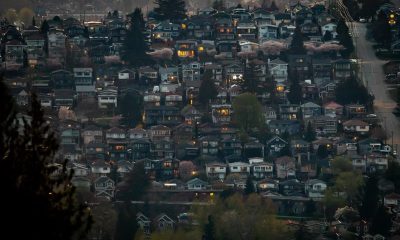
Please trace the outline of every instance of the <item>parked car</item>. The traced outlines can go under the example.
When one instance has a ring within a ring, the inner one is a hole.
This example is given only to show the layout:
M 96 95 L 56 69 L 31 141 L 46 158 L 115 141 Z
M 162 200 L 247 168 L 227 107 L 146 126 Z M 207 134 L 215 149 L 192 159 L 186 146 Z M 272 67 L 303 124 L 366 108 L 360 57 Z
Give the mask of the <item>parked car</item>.
M 359 21 L 361 23 L 365 23 L 366 21 L 366 19 L 364 18 L 360 18 Z

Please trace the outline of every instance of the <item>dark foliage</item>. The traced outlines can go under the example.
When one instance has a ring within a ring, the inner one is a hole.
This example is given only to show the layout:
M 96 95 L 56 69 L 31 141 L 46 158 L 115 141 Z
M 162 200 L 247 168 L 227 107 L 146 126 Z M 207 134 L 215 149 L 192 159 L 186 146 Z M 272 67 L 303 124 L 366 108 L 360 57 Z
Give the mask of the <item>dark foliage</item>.
M 155 4 L 158 5 L 154 10 L 156 14 L 156 18 L 159 20 L 166 20 L 175 21 L 184 20 L 186 17 L 185 1 L 181 0 L 155 0 Z

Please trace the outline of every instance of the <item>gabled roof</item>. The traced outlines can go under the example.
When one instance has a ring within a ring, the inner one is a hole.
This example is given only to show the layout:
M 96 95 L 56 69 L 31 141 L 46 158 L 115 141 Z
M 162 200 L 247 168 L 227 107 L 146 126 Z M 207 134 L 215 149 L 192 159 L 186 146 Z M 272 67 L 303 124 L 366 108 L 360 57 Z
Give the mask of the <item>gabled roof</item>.
M 343 123 L 343 126 L 361 126 L 366 127 L 364 126 L 369 126 L 369 124 L 363 121 L 356 119 L 352 119 L 350 120 L 349 120 Z
M 110 178 L 106 176 L 102 176 L 100 177 L 95 180 L 95 184 L 100 184 L 108 182 L 112 182 L 114 185 L 114 181 Z
M 283 139 L 282 138 L 278 136 L 275 136 L 273 137 L 266 142 L 267 145 L 271 143 L 273 141 L 278 140 L 283 142 L 287 144 L 288 142 Z
M 311 108 L 311 107 L 315 108 L 319 108 L 321 107 L 317 104 L 313 102 L 308 102 L 306 103 L 301 105 L 301 107 L 306 108 Z
M 324 106 L 324 108 L 333 109 L 343 108 L 343 106 L 335 102 L 331 101 L 331 102 L 324 104 L 323 108 Z
M 195 179 L 192 179 L 186 182 L 186 184 L 192 184 L 199 183 L 205 185 L 209 184 L 207 182 L 202 180 L 198 178 L 193 178 Z

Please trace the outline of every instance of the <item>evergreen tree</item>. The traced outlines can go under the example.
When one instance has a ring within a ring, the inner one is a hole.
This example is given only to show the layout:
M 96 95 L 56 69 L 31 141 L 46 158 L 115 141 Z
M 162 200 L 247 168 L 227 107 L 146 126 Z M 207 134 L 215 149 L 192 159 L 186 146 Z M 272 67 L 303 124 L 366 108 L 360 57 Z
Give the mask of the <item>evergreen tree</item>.
M 273 12 L 278 11 L 279 11 L 279 9 L 276 4 L 274 0 L 271 2 L 271 6 L 270 4 L 269 10 Z
M 44 48 L 45 53 L 48 55 L 48 32 L 50 28 L 48 23 L 47 20 L 44 20 L 41 25 L 40 30 L 40 32 L 44 35 L 45 39 L 45 43 Z
M 336 100 L 339 103 L 343 105 L 354 103 L 364 104 L 368 104 L 371 100 L 371 96 L 369 94 L 367 89 L 360 82 L 353 78 L 350 78 L 338 84 L 335 90 Z
M 261 128 L 264 122 L 262 111 L 262 107 L 256 96 L 252 94 L 248 93 L 244 93 L 234 98 L 232 105 L 236 122 L 244 132 L 248 133 L 250 129 L 255 128 Z
M 303 97 L 302 88 L 300 84 L 299 83 L 297 75 L 294 75 L 291 79 L 290 91 L 289 92 L 287 95 L 287 97 L 290 103 L 293 104 L 300 104 L 302 101 Z
M 300 25 L 297 25 L 292 37 L 292 39 L 288 52 L 291 54 L 306 54 L 306 50 L 304 46 L 304 42 L 303 35 L 299 26 Z
M 200 84 L 199 93 L 199 101 L 203 106 L 207 106 L 209 103 L 209 101 L 216 98 L 218 94 L 218 92 L 214 83 L 212 79 L 212 71 L 210 70 L 206 70 L 202 77 L 201 86 Z
M 139 92 L 132 91 L 128 92 L 123 96 L 121 98 L 118 105 L 119 111 L 122 115 L 121 123 L 128 126 L 129 127 L 135 127 L 140 123 L 142 119 L 143 105 L 143 96 L 138 93 Z
M 44 119 L 40 103 L 35 94 L 32 94 L 30 109 L 26 117 L 21 121 L 17 117 L 17 111 L 13 100 L 7 89 L 6 85 L 0 80 L 0 97 L 3 103 L 0 107 L 0 159 L 1 163 L 0 174 L 4 196 L 1 202 L 3 216 L 8 220 L 3 223 L 3 234 L 14 239 L 68 239 L 84 237 L 91 226 L 91 218 L 88 213 L 87 206 L 79 205 L 75 199 L 75 188 L 71 182 L 73 172 L 67 171 L 65 161 L 61 166 L 54 164 L 54 159 L 58 146 L 57 140 Z M 16 225 L 23 226 L 23 231 L 15 231 Z
M 373 217 L 374 217 L 376 213 L 378 208 L 379 199 L 378 178 L 374 175 L 373 175 L 368 178 L 364 187 L 364 191 L 361 206 L 359 210 L 361 218 L 368 221 Z
M 124 50 L 122 55 L 122 59 L 135 67 L 149 65 L 153 62 L 150 57 L 147 53 L 148 49 L 148 46 L 145 40 L 142 30 L 142 14 L 140 9 L 136 8 L 133 14 L 131 14 L 130 24 L 124 44 Z
M 213 4 L 212 5 L 213 8 L 218 11 L 224 11 L 225 9 L 225 5 L 224 0 L 214 0 Z
M 162 20 L 179 21 L 185 19 L 186 17 L 185 1 L 183 0 L 155 0 L 155 4 L 159 5 L 154 10 L 156 14 L 158 20 Z
M 311 122 L 308 122 L 305 135 L 304 138 L 306 141 L 311 142 L 315 140 L 316 136 L 315 130 L 314 129 L 311 124 Z
M 338 38 L 341 45 L 343 45 L 345 49 L 341 51 L 341 54 L 343 58 L 348 58 L 353 51 L 354 51 L 354 47 L 352 38 L 349 33 L 349 29 L 343 19 L 340 19 L 338 23 L 337 28 Z
M 257 89 L 257 80 L 255 74 L 255 68 L 254 64 L 251 64 L 251 63 L 247 65 L 246 66 L 244 73 L 244 77 L 243 75 L 244 81 L 243 86 L 245 91 L 252 93 L 256 93 Z
M 117 223 L 116 225 L 115 240 L 130 240 L 134 239 L 136 232 L 138 228 L 136 218 L 136 213 L 132 207 L 128 204 L 124 204 L 119 208 L 118 213 Z
M 310 217 L 316 214 L 316 203 L 311 199 L 305 203 L 305 215 L 309 217 Z
M 36 21 L 34 15 L 32 18 L 32 26 L 36 26 Z
M 253 181 L 251 176 L 248 176 L 247 178 L 245 187 L 244 192 L 245 195 L 249 195 L 256 192 L 256 189 L 255 189 Z
M 343 0 L 343 4 L 347 7 L 348 11 L 353 19 L 357 19 L 359 18 L 360 8 L 358 4 L 357 0 Z
M 377 211 L 373 218 L 372 217 L 372 222 L 369 229 L 369 233 L 374 234 L 380 234 L 386 237 L 388 236 L 392 225 L 391 215 L 388 213 L 385 206 L 380 206 L 377 210 Z
M 123 200 L 128 202 L 132 200 L 140 200 L 146 192 L 148 187 L 150 186 L 150 181 L 149 183 L 148 177 L 145 172 L 144 166 L 144 162 L 142 161 L 138 161 L 140 162 L 136 162 L 134 168 L 129 172 L 124 181 L 124 183 L 119 190 L 120 196 L 117 196 L 118 200 Z
M 322 145 L 324 144 L 320 145 L 319 146 L 317 150 L 317 154 L 316 152 L 318 158 L 320 159 L 324 159 L 324 158 L 328 157 L 329 153 L 327 148 L 326 145 Z
M 381 44 L 387 47 L 390 47 L 392 36 L 391 27 L 389 23 L 385 13 L 381 12 L 378 16 L 378 20 L 373 24 L 372 30 L 372 34 L 375 40 L 376 41 Z
M 212 215 L 209 215 L 208 217 L 208 221 L 204 228 L 204 234 L 202 240 L 215 240 L 215 224 L 214 219 Z
M 349 28 L 348 27 L 343 19 L 344 18 L 340 18 L 337 24 L 336 31 L 339 36 L 342 35 L 347 34 L 349 32 Z
M 362 0 L 362 7 L 360 12 L 360 16 L 361 15 L 366 18 L 370 18 L 374 16 L 376 13 L 378 9 L 383 3 L 388 2 L 385 0 Z

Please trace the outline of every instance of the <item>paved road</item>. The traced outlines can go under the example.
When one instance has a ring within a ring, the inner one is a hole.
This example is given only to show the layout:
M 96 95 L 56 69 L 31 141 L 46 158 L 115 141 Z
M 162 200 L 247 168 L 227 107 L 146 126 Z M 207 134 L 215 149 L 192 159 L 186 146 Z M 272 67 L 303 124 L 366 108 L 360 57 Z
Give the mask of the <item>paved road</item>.
M 354 31 L 353 33 L 356 44 L 357 55 L 361 62 L 361 76 L 365 84 L 375 97 L 374 106 L 375 113 L 381 118 L 383 127 L 386 125 L 386 130 L 388 138 L 387 143 L 392 144 L 392 132 L 393 134 L 393 143 L 399 145 L 399 151 L 400 149 L 400 119 L 395 117 L 392 113 L 392 111 L 396 104 L 389 96 L 387 92 L 388 88 L 384 81 L 384 74 L 382 66 L 387 62 L 380 60 L 376 57 L 372 46 L 374 43 L 366 40 L 366 24 L 355 22 L 353 22 Z

